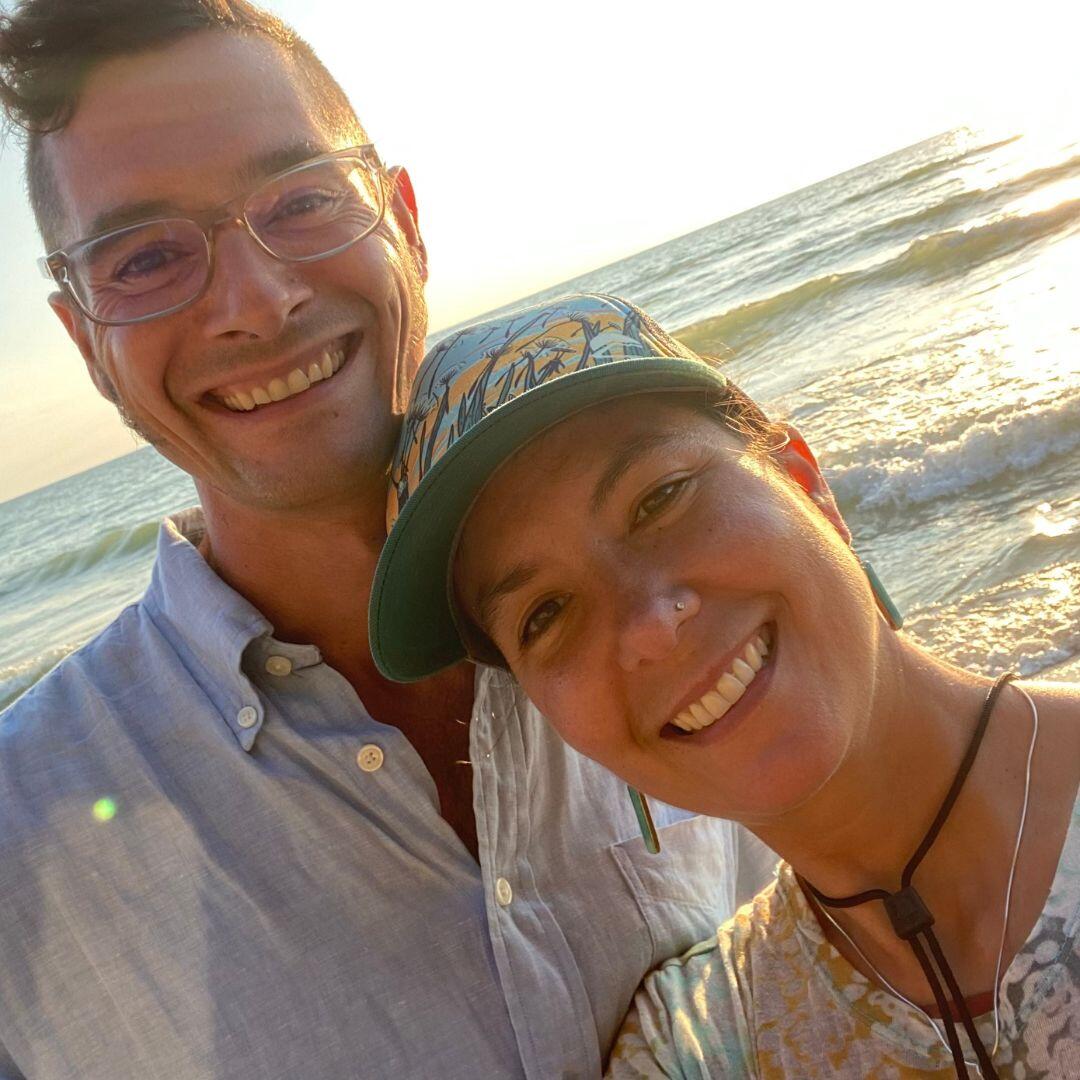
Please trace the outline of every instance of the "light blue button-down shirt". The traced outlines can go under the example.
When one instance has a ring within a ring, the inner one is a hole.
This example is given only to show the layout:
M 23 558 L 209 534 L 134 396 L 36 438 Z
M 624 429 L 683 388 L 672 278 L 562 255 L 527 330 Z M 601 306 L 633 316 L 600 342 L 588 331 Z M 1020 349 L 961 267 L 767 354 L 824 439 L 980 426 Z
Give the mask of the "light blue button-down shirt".
M 479 670 L 470 734 L 480 865 L 439 814 L 436 789 L 418 754 L 398 729 L 372 720 L 347 680 L 323 662 L 316 646 L 277 641 L 267 620 L 216 576 L 196 551 L 200 517 L 191 512 L 163 524 L 153 581 L 144 597 L 0 716 L 0 1078 L 125 1080 L 408 1078 L 595 1077 L 643 972 L 707 935 L 734 907 L 738 840 L 733 825 L 656 805 L 664 852 L 646 854 L 622 782 L 563 744 L 503 672 Z M 758 863 L 744 889 L 761 883 Z

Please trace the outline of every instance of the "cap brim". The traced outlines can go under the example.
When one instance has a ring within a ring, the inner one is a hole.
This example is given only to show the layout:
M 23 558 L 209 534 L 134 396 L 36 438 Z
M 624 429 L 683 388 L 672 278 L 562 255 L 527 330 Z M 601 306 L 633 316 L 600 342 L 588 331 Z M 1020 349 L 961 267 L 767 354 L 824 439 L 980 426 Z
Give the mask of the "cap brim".
M 450 607 L 449 562 L 463 520 L 486 482 L 503 463 L 530 440 L 568 416 L 594 404 L 633 394 L 669 391 L 717 392 L 727 386 L 724 375 L 704 363 L 668 357 L 648 357 L 614 362 L 565 375 L 526 392 L 488 414 L 438 459 L 404 506 L 389 535 L 377 566 L 369 609 L 370 651 L 381 674 L 400 683 L 418 681 L 464 659 L 466 654 Z

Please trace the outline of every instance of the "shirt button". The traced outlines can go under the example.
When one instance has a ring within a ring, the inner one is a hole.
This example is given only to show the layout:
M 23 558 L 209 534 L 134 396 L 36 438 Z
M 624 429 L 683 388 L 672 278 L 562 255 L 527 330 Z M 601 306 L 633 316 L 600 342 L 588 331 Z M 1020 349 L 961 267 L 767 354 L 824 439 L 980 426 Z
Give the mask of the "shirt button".
M 371 773 L 378 770 L 384 762 L 384 754 L 381 748 L 374 744 L 367 744 L 361 748 L 357 755 L 357 762 L 361 770 Z
M 249 706 L 244 706 L 237 713 L 236 719 L 239 726 L 246 729 L 250 728 L 256 724 L 258 719 L 258 714 L 256 708 Z
M 510 883 L 504 878 L 500 877 L 496 882 L 495 887 L 495 895 L 498 903 L 502 906 L 507 906 L 513 901 L 513 893 Z
M 272 675 L 281 677 L 290 675 L 293 667 L 292 662 L 286 657 L 278 655 L 274 655 L 269 657 L 266 661 L 265 667 L 267 672 Z

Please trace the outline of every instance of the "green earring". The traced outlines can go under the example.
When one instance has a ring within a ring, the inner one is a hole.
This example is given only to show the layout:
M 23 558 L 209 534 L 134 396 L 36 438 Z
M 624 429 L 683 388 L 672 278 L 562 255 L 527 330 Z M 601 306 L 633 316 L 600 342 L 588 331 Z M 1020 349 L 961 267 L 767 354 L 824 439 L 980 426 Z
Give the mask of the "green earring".
M 859 559 L 860 564 L 867 578 L 879 609 L 889 625 L 894 631 L 903 628 L 903 616 L 891 598 L 871 564 L 867 560 Z
M 645 797 L 633 787 L 628 786 L 628 790 L 645 846 L 648 852 L 654 855 L 660 853 L 660 844 L 658 836 L 648 803 Z

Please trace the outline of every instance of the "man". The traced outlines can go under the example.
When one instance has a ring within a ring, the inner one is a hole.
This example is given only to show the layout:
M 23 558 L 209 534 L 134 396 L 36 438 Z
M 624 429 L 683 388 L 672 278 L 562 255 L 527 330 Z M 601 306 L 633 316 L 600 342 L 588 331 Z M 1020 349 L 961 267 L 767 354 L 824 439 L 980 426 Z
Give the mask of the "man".
M 195 480 L 202 507 L 165 522 L 148 594 L 0 717 L 0 1078 L 594 1077 L 639 978 L 651 964 L 705 936 L 734 902 L 736 858 L 732 827 L 656 806 L 663 853 L 646 854 L 621 784 L 561 745 L 504 674 L 462 666 L 406 688 L 383 681 L 370 659 L 364 614 L 384 530 L 386 469 L 425 333 L 425 254 L 408 174 L 381 166 L 345 96 L 308 47 L 280 22 L 241 0 L 25 0 L 2 26 L 0 91 L 12 120 L 27 130 L 28 186 L 58 289 L 50 299 L 98 387 L 136 431 Z

